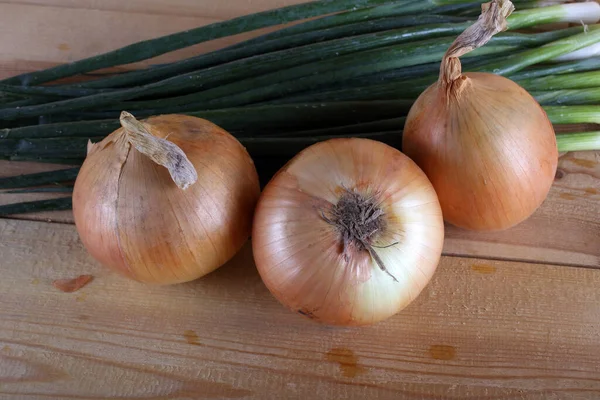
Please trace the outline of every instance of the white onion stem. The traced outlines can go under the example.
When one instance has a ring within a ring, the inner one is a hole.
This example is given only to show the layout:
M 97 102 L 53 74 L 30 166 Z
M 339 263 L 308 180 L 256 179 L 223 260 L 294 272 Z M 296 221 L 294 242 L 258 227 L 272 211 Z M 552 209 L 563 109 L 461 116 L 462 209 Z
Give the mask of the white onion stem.
M 570 53 L 565 54 L 555 58 L 552 60 L 558 62 L 580 60 L 598 56 L 600 55 L 600 43 L 595 43 L 595 44 L 588 46 Z
M 564 9 L 565 14 L 561 21 L 562 22 L 592 24 L 596 23 L 600 21 L 600 4 L 594 1 L 589 2 L 565 4 L 560 7 Z
M 520 10 L 517 5 L 517 11 L 512 14 L 508 19 L 508 25 L 511 30 L 518 29 L 526 27 L 560 23 L 594 24 L 600 21 L 600 4 L 593 2 L 586 2 L 584 3 L 561 4 L 544 7 Z

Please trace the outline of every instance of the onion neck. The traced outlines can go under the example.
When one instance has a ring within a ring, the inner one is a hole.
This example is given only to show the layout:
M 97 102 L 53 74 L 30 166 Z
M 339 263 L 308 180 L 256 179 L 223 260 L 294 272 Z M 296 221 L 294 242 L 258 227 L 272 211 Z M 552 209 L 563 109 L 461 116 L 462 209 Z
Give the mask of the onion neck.
M 149 132 L 142 122 L 138 121 L 133 115 L 123 110 L 120 117 L 120 122 L 124 130 L 127 142 L 140 152 L 148 157 L 154 162 L 167 168 L 172 179 L 179 188 L 185 190 L 191 185 L 195 183 L 198 177 L 196 170 L 183 151 L 176 145 L 168 140 L 156 137 Z
M 472 51 L 484 45 L 497 33 L 507 29 L 507 18 L 515 8 L 510 0 L 493 0 L 490 2 L 482 4 L 482 12 L 477 21 L 469 27 L 460 35 L 456 39 L 446 52 L 442 60 L 438 82 L 443 90 L 448 94 L 460 89 L 465 81 L 462 77 L 462 68 L 459 57 Z

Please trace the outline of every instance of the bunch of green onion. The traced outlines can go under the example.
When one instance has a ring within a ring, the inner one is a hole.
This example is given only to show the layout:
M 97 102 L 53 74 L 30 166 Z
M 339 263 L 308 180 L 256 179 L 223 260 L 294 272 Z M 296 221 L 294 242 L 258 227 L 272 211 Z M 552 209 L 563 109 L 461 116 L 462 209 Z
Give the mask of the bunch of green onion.
M 437 79 L 441 57 L 457 35 L 473 23 L 480 11 L 482 2 L 451 0 L 321 0 L 254 14 L 135 44 L 105 54 L 0 81 L 0 159 L 37 161 L 78 165 L 84 160 L 87 140 L 98 141 L 119 127 L 119 113 L 126 109 L 139 117 L 176 112 L 205 118 L 234 134 L 247 147 L 264 181 L 294 154 L 311 144 L 337 136 L 367 137 L 400 147 L 405 115 L 421 92 Z M 594 2 L 562 4 L 563 1 L 513 1 L 517 9 L 508 19 L 509 31 L 496 35 L 489 43 L 464 57 L 463 70 L 490 72 L 508 77 L 529 91 L 544 108 L 553 125 L 600 123 L 600 25 L 600 5 Z M 86 76 L 93 71 L 150 59 L 165 53 L 210 40 L 316 17 L 220 50 L 175 62 L 118 74 Z M 31 188 L 75 179 L 78 166 L 60 170 L 0 179 L 0 188 L 21 191 L 69 191 L 71 186 Z M 600 150 L 600 131 L 557 134 L 559 151 Z M 0 206 L 0 215 L 46 210 L 70 209 L 70 197 Z M 568 23 L 575 26 L 547 31 L 539 28 L 556 23 Z M 77 83 L 63 84 L 54 81 L 75 76 L 83 78 Z

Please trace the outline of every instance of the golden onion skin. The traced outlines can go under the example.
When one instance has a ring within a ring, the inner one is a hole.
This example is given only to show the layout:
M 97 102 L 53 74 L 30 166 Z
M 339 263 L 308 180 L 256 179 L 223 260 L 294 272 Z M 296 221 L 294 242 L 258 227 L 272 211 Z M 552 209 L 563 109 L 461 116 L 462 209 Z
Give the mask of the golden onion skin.
M 155 284 L 172 284 L 194 280 L 214 270 L 229 260 L 248 239 L 255 205 L 260 192 L 257 173 L 252 160 L 242 145 L 231 135 L 214 124 L 199 118 L 175 114 L 152 117 L 143 121 L 149 132 L 156 137 L 165 138 L 181 148 L 198 172 L 198 180 L 185 190 L 178 188 L 165 167 L 156 164 L 147 157 L 125 143 L 123 128 L 118 129 L 103 141 L 94 145 L 89 152 L 76 181 L 73 194 L 73 209 L 76 226 L 85 247 L 101 263 L 137 281 Z
M 410 110 L 404 129 L 402 146 L 403 152 L 413 159 L 425 172 L 434 186 L 439 198 L 445 220 L 454 225 L 471 230 L 486 231 L 502 230 L 515 226 L 533 214 L 547 196 L 555 176 L 558 160 L 558 153 L 554 129 L 544 110 L 527 91 L 509 79 L 489 73 L 465 73 L 445 92 L 437 82 L 424 91 Z
M 313 145 L 301 152 L 277 173 L 265 188 L 257 206 L 253 228 L 252 241 L 255 261 L 262 279 L 273 295 L 286 307 L 319 322 L 334 325 L 369 325 L 388 318 L 401 310 L 417 297 L 430 280 L 439 262 L 443 243 L 444 231 L 441 210 L 434 190 L 424 173 L 407 157 L 392 147 L 371 140 L 355 139 L 333 139 Z M 345 246 L 340 231 L 326 219 L 332 218 L 330 211 L 349 190 L 359 194 L 366 199 L 375 198 L 375 204 L 384 212 L 382 228 L 373 239 L 373 249 L 385 264 L 387 270 L 397 281 L 381 269 L 368 251 L 351 246 Z

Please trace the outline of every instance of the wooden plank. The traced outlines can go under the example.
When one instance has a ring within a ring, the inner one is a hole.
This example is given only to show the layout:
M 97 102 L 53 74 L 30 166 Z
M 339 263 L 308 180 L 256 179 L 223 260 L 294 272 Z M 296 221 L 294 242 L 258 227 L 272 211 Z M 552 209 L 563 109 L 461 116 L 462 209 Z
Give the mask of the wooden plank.
M 248 246 L 229 264 L 197 282 L 169 287 L 150 287 L 128 281 L 97 266 L 82 249 L 73 226 L 0 219 L 0 268 L 4 273 L 0 283 L 0 398 L 61 399 L 133 398 L 140 399 L 229 398 L 260 399 L 272 398 L 313 399 L 597 399 L 600 394 L 600 270 L 445 257 L 429 286 L 416 301 L 400 314 L 376 326 L 358 329 L 324 327 L 286 310 L 269 295 L 251 262 L 251 253 Z M 65 294 L 52 287 L 51 281 L 91 273 L 95 280 L 77 293 Z

